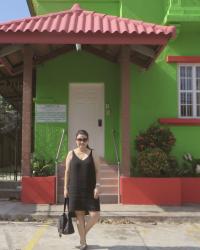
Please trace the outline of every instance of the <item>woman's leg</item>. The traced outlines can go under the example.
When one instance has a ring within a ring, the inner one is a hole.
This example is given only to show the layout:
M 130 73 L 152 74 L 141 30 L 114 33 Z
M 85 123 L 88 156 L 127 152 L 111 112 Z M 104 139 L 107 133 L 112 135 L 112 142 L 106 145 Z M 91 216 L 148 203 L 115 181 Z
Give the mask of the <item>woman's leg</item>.
M 83 211 L 75 211 L 75 212 L 77 219 L 77 226 L 80 237 L 80 244 L 82 245 L 86 244 L 86 239 L 85 224 L 85 212 Z
M 90 229 L 97 223 L 100 217 L 100 212 L 98 211 L 90 211 L 89 214 L 90 215 L 86 223 L 85 230 L 85 234 L 87 234 Z

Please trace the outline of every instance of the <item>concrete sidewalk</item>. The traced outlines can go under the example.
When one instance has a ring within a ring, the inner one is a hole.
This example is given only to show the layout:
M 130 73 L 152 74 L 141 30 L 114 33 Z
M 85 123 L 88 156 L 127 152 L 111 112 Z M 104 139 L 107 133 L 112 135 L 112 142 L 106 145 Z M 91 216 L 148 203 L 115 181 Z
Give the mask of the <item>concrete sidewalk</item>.
M 174 206 L 167 206 L 145 205 L 139 205 L 105 204 L 101 204 L 101 220 L 110 223 L 118 222 L 127 223 L 137 221 L 147 222 L 166 221 L 178 222 L 191 221 L 196 222 L 200 221 L 200 205 Z M 47 205 L 25 204 L 19 201 L 0 200 L 0 220 L 30 221 L 41 221 L 46 220 L 50 218 L 55 219 L 62 214 L 63 209 L 63 205 Z

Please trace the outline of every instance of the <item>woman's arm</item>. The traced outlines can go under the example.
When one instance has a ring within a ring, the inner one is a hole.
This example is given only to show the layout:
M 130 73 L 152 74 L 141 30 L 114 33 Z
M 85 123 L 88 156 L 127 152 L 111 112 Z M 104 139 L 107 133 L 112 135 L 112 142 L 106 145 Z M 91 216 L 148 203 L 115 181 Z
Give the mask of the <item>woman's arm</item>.
M 69 151 L 67 156 L 66 159 L 66 164 L 64 178 L 64 197 L 67 197 L 68 195 L 68 188 L 69 176 L 69 172 L 70 164 L 72 156 L 72 151 Z
M 100 160 L 98 156 L 94 153 L 93 152 L 93 157 L 95 166 L 96 178 L 96 186 L 94 192 L 94 198 L 98 198 L 100 193 Z

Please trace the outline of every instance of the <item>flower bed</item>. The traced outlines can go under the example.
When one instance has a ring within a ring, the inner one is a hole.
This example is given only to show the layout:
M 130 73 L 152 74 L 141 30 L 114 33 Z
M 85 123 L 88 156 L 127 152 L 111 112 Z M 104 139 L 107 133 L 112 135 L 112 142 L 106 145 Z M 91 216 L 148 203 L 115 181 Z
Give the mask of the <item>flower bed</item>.
M 56 178 L 55 176 L 37 177 L 33 177 L 26 176 L 22 177 L 22 187 L 21 200 L 23 203 L 42 204 L 55 204 L 56 200 Z
M 200 204 L 200 178 L 181 178 L 177 177 L 171 178 L 158 178 L 128 177 L 120 177 L 120 186 L 121 202 L 122 204 L 159 205 L 180 205 L 190 203 L 196 204 Z

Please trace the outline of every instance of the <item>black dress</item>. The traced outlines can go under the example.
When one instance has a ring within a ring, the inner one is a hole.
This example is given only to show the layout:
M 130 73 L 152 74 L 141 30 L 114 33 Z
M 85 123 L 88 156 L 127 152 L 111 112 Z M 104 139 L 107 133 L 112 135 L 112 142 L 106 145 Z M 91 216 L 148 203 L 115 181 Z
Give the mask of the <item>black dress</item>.
M 96 184 L 96 177 L 95 166 L 94 161 L 92 155 L 92 149 L 88 157 L 83 160 L 82 160 L 76 155 L 74 151 L 73 150 L 73 155 L 70 163 L 69 180 L 68 188 L 69 204 L 69 213 L 70 211 L 72 216 L 75 216 L 75 210 L 84 211 L 87 215 L 89 211 L 100 211 L 100 203 L 99 198 L 97 199 L 94 198 L 94 191 Z

